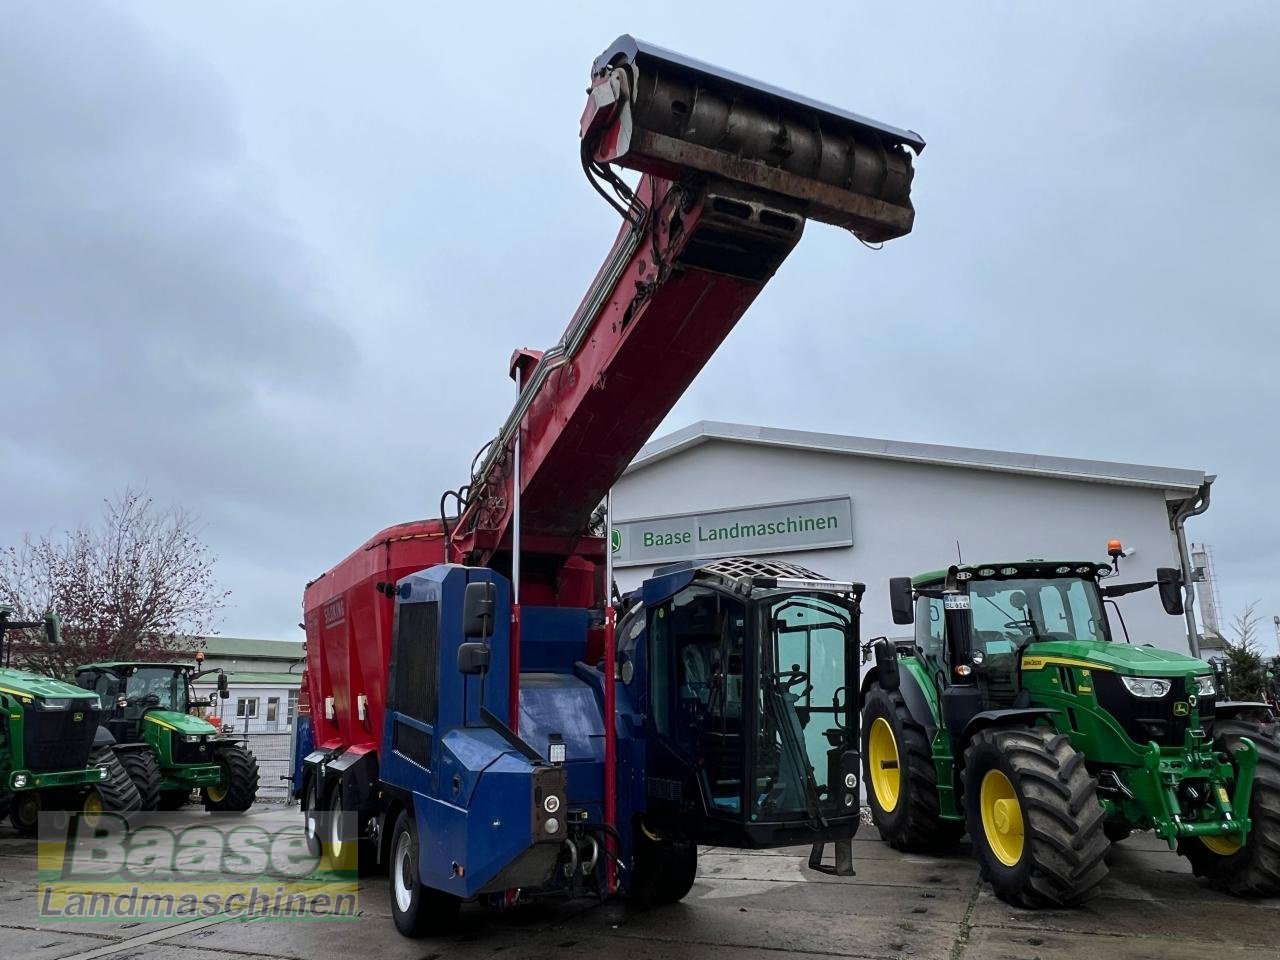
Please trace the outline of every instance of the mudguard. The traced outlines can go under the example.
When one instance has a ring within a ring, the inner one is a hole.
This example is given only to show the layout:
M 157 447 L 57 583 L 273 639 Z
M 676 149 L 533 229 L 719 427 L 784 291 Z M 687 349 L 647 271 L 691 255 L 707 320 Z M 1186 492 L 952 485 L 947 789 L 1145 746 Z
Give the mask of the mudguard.
M 923 688 L 921 680 L 918 674 L 922 669 L 916 659 L 898 659 L 898 689 L 902 695 L 912 717 L 923 727 L 930 742 L 936 737 L 940 724 L 939 715 Z M 861 686 L 861 696 L 864 701 L 871 684 L 880 682 L 879 665 L 871 669 L 864 677 Z
M 110 746 L 116 743 L 115 738 L 107 728 L 103 726 L 98 726 L 95 732 L 93 743 L 94 749 L 104 746 Z
M 1215 719 L 1225 719 L 1238 717 L 1244 714 L 1256 713 L 1259 720 L 1266 721 L 1272 719 L 1272 713 L 1269 705 L 1263 702 L 1243 701 L 1223 701 L 1217 703 L 1214 708 Z
M 1011 708 L 984 711 L 977 714 L 969 721 L 957 743 L 961 748 L 969 742 L 976 733 L 983 729 L 1006 726 L 1028 725 L 1040 718 L 1056 716 L 1060 711 L 1047 708 Z

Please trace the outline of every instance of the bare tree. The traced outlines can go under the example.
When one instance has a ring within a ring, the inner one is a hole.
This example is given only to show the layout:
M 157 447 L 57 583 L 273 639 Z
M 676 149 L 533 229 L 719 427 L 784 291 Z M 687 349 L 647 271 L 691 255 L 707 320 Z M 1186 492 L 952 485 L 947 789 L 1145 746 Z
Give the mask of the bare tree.
M 1234 615 L 1229 628 L 1234 635 L 1233 641 L 1223 638 L 1230 669 L 1230 693 L 1232 698 L 1238 700 L 1261 700 L 1265 683 L 1265 669 L 1261 654 L 1258 633 L 1261 617 L 1256 613 L 1257 601 L 1247 605 L 1242 612 Z
M 129 489 L 104 503 L 103 517 L 97 527 L 80 527 L 59 538 L 26 536 L 20 545 L 0 548 L 0 603 L 12 605 L 21 619 L 36 619 L 51 611 L 59 614 L 63 622 L 63 644 L 54 647 L 35 635 L 14 638 L 14 662 L 39 672 L 67 678 L 77 665 L 98 660 L 131 659 L 171 660 L 197 646 L 196 638 L 212 633 L 229 593 L 220 589 L 214 576 L 215 559 L 202 540 L 197 519 L 179 506 L 159 507 L 142 491 Z

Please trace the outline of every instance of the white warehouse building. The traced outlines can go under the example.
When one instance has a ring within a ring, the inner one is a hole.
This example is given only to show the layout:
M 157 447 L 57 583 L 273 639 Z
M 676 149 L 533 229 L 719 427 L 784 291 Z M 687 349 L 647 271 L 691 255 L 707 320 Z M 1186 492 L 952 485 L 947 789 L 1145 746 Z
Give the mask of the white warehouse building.
M 1041 456 L 702 421 L 645 445 L 613 491 L 615 579 L 624 592 L 637 586 L 656 568 L 673 561 L 759 554 L 798 564 L 831 578 L 866 583 L 862 636 L 902 636 L 911 630 L 891 623 L 887 579 L 948 567 L 960 556 L 968 563 L 1009 563 L 1021 560 L 1107 561 L 1107 541 L 1121 539 L 1127 553 L 1115 582 L 1154 579 L 1157 566 L 1190 569 L 1178 528 L 1193 509 L 1207 507 L 1210 476 L 1195 470 Z M 1188 650 L 1188 621 L 1165 613 L 1154 589 L 1117 600 L 1132 641 L 1184 652 Z M 1124 639 L 1113 612 L 1114 639 Z

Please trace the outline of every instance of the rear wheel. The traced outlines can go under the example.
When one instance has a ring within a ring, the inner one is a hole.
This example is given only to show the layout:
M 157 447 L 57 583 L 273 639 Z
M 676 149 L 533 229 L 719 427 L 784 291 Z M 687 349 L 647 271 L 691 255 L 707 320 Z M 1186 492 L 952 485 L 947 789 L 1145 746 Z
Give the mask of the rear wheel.
M 883 839 L 896 849 L 911 852 L 939 852 L 953 846 L 964 833 L 964 825 L 961 821 L 941 819 L 936 770 L 925 729 L 912 717 L 900 690 L 888 691 L 875 682 L 869 689 L 862 712 L 862 752 L 864 759 L 864 782 L 873 819 Z
M 1096 784 L 1085 768 L 1085 757 L 1071 746 L 1069 738 L 1046 727 L 979 730 L 965 753 L 964 792 L 969 831 L 985 875 L 999 898 L 1021 907 L 1073 906 L 1095 896 L 1108 871 L 1105 860 L 1109 845 L 1104 832 L 1104 812 L 1096 794 Z
M 231 743 L 218 748 L 213 758 L 221 768 L 222 774 L 219 783 L 202 788 L 202 799 L 207 812 L 244 812 L 251 807 L 255 799 L 259 781 L 258 765 L 252 753 L 240 743 Z
M 159 808 L 161 775 L 159 764 L 150 749 L 130 749 L 117 751 L 117 756 L 138 791 L 142 810 L 154 810 Z
M 423 885 L 418 871 L 419 842 L 415 820 L 411 810 L 400 812 L 393 829 L 390 866 L 391 882 L 391 904 L 394 922 L 400 933 L 409 937 L 419 937 L 446 933 L 454 926 L 460 907 L 460 900 L 456 897 Z
M 312 776 L 309 781 L 303 799 L 304 832 L 308 851 L 312 855 L 318 857 L 322 854 L 323 843 L 321 839 L 324 829 L 323 823 L 324 819 L 320 801 L 319 776 Z
M 1280 729 L 1277 725 L 1233 719 L 1217 721 L 1214 730 L 1214 743 L 1217 748 L 1231 756 L 1242 747 L 1241 738 L 1248 737 L 1258 749 L 1259 754 L 1249 811 L 1253 827 L 1244 846 L 1234 837 L 1207 837 L 1182 839 L 1178 844 L 1178 852 L 1188 859 L 1195 875 L 1207 879 L 1212 886 L 1238 896 L 1260 897 L 1280 894 Z
M 633 869 L 628 889 L 629 899 L 639 907 L 649 907 L 678 902 L 689 893 L 696 879 L 697 865 L 697 845 L 687 840 L 665 837 L 649 830 L 638 819 L 633 836 Z M 598 867 L 603 877 L 606 867 L 603 860 Z

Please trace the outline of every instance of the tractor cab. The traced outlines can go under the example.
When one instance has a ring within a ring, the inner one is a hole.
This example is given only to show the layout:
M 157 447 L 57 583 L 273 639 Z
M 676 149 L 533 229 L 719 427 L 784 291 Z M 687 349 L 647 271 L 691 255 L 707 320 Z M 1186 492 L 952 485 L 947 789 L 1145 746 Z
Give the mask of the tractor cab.
M 210 705 L 209 699 L 194 696 L 190 683 L 202 674 L 188 665 L 169 662 L 102 662 L 77 668 L 76 681 L 79 686 L 97 693 L 111 734 L 120 742 L 136 742 L 144 739 L 144 722 L 149 717 L 156 723 L 168 729 L 193 727 L 203 733 L 202 722 L 188 715 L 192 709 Z M 218 671 L 219 696 L 227 696 L 227 676 Z
M 684 563 L 659 569 L 633 597 L 617 628 L 623 679 L 631 685 L 651 736 L 647 760 L 649 818 L 688 825 L 693 818 L 699 842 L 749 847 L 844 839 L 852 836 L 857 814 L 858 737 L 856 703 L 858 632 L 862 584 L 831 581 L 801 567 L 770 561 L 736 558 L 696 565 Z
M 980 711 L 1029 708 L 1036 699 L 1038 673 L 1050 674 L 1056 688 L 1070 692 L 1077 681 L 1073 670 L 1059 671 L 1058 667 L 1094 668 L 1091 682 L 1109 684 L 1112 674 L 1125 674 L 1135 683 L 1147 673 L 1169 688 L 1168 674 L 1193 667 L 1207 679 L 1187 681 L 1212 696 L 1212 677 L 1198 661 L 1150 648 L 1116 644 L 1105 606 L 1116 597 L 1157 586 L 1167 614 L 1181 614 L 1181 576 L 1175 568 L 1160 568 L 1156 580 L 1107 586 L 1104 581 L 1115 574 L 1108 563 L 1031 560 L 1016 563 L 957 565 L 911 578 L 894 578 L 889 585 L 895 623 L 915 623 L 915 649 L 942 696 L 947 728 L 959 734 Z M 1143 731 L 1134 738 L 1145 743 L 1149 731 Z

